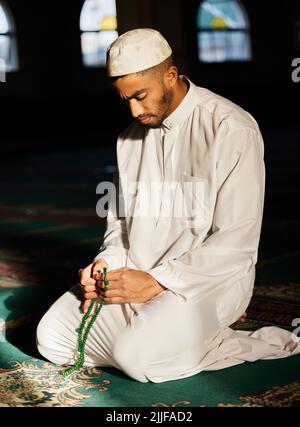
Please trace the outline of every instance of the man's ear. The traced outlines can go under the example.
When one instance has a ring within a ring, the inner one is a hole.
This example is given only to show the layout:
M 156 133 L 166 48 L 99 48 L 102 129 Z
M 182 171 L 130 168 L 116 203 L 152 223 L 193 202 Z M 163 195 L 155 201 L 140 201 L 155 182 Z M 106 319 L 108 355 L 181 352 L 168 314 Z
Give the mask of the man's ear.
M 170 88 L 174 86 L 178 79 L 178 70 L 176 66 L 175 65 L 171 65 L 173 66 L 169 67 L 165 74 L 165 84 L 166 82 L 169 88 L 170 86 Z

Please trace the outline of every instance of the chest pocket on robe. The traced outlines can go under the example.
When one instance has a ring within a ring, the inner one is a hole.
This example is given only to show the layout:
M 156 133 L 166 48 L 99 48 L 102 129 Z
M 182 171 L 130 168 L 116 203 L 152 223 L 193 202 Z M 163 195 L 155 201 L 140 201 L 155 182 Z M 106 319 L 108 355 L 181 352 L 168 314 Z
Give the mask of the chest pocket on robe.
M 182 200 L 177 201 L 175 207 L 181 210 L 187 227 L 195 229 L 202 228 L 207 225 L 208 221 L 209 204 L 208 191 L 208 182 L 205 177 L 191 175 L 184 172 L 181 175 L 181 180 Z

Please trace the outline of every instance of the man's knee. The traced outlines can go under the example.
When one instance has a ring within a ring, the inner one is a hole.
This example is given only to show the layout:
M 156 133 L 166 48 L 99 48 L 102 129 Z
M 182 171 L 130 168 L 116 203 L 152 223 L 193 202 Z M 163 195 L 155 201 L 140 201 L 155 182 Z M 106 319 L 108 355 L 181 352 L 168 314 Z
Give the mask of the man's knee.
M 45 314 L 40 320 L 37 327 L 36 332 L 36 344 L 39 346 L 43 346 L 47 347 L 49 343 L 49 323 Z
M 146 359 L 142 353 L 142 349 L 134 339 L 128 339 L 128 334 L 123 334 L 117 340 L 114 344 L 112 350 L 112 357 L 117 367 L 127 375 L 137 381 L 142 382 L 149 382 L 145 374 L 147 363 Z
M 49 354 L 51 353 L 52 347 L 50 338 L 49 329 L 47 318 L 45 315 L 39 322 L 36 331 L 36 337 L 35 335 L 37 350 L 38 348 L 39 353 L 47 359 L 49 360 Z
M 55 331 L 51 330 L 51 320 L 46 313 L 42 318 L 38 324 L 35 337 L 36 342 L 36 346 L 40 354 L 46 359 L 53 363 L 58 365 L 62 365 L 68 362 L 68 358 L 66 354 L 63 350 L 58 344 L 54 338 Z

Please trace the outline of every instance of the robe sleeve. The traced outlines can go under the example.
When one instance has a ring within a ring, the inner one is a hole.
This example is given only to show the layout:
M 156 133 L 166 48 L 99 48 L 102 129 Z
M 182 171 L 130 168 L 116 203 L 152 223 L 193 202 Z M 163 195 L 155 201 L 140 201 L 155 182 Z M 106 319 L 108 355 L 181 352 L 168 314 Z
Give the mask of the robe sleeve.
M 207 237 L 194 248 L 185 252 L 177 258 L 165 261 L 147 271 L 163 286 L 187 299 L 210 293 L 220 287 L 225 287 L 242 280 L 255 269 L 262 221 L 265 183 L 264 148 L 262 137 L 259 131 L 247 126 L 234 129 L 228 129 L 221 138 L 216 138 L 214 142 L 215 156 L 214 166 L 216 175 L 215 184 L 215 192 L 216 196 L 214 204 L 211 208 L 213 212 L 210 232 Z
M 100 247 L 98 255 L 94 258 L 94 262 L 101 258 L 103 258 L 108 264 L 109 271 L 126 266 L 126 262 L 129 244 L 128 243 L 127 232 L 125 218 L 122 218 L 116 213 L 119 212 L 119 173 L 117 169 L 113 177 L 113 181 L 115 192 L 111 192 L 108 204 L 108 211 L 106 219 L 106 230 L 103 237 L 103 241 Z

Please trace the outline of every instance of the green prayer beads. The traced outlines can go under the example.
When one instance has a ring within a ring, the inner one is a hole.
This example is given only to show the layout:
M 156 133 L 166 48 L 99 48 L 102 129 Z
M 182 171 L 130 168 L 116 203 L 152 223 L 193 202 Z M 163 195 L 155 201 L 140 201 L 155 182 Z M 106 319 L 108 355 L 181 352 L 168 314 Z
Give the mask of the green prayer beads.
M 85 345 L 90 331 L 105 301 L 102 299 L 98 306 L 93 315 L 91 314 L 97 300 L 93 299 L 90 305 L 88 310 L 84 316 L 81 323 L 80 327 L 75 330 L 76 333 L 78 333 L 78 345 L 77 349 L 79 354 L 78 358 L 74 366 L 69 367 L 63 370 L 59 371 L 59 374 L 65 377 L 71 374 L 82 367 L 85 359 L 84 356 Z M 106 278 L 107 273 L 107 269 L 105 266 L 103 269 L 104 274 L 104 278 L 103 278 L 105 286 L 103 290 L 105 293 L 108 288 L 109 282 Z M 86 326 L 87 320 L 92 317 L 90 321 Z M 85 325 L 86 329 L 84 333 L 84 331 Z

